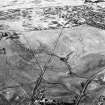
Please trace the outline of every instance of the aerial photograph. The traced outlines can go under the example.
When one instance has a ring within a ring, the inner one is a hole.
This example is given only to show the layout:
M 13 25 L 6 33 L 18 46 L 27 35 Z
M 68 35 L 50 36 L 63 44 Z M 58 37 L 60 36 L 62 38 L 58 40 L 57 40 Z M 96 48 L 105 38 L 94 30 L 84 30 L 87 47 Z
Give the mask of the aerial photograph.
M 0 105 L 105 105 L 105 0 L 0 0 Z

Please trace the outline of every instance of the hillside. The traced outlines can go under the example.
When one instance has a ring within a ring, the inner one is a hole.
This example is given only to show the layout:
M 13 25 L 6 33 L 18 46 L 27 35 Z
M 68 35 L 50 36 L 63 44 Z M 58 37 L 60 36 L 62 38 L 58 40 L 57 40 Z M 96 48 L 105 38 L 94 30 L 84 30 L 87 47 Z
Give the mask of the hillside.
M 22 100 L 25 96 L 25 102 L 29 101 L 30 102 L 32 98 L 41 100 L 42 95 L 49 100 L 56 100 L 61 102 L 61 99 L 64 103 L 68 102 L 67 103 L 75 105 L 79 105 L 78 102 L 82 105 L 86 104 L 87 105 L 95 104 L 95 100 L 101 96 L 105 96 L 104 82 L 104 78 L 105 72 L 104 70 L 105 64 L 105 9 L 104 0 L 69 0 L 16 0 L 1 0 L 0 3 L 0 91 L 0 95 L 2 94 L 11 105 L 16 105 L 16 100 L 10 97 L 14 97 L 14 93 L 18 97 L 18 101 Z M 85 84 L 90 77 L 96 73 L 96 76 L 91 80 L 86 88 L 86 96 L 80 98 L 80 103 L 77 99 L 77 104 L 73 103 L 73 99 L 76 97 L 81 96 L 82 89 L 84 90 Z M 43 74 L 43 78 L 41 78 L 41 84 L 38 80 L 42 75 Z M 74 74 L 69 75 L 70 69 Z M 23 102 L 18 104 L 20 105 L 27 104 Z M 39 89 L 38 87 L 36 82 L 39 82 Z M 43 70 L 47 71 L 44 74 L 43 73 Z M 34 93 L 35 85 L 36 87 L 35 93 Z M 32 97 L 33 93 L 34 95 L 36 96 Z M 39 91 L 44 91 L 42 93 Z M 44 69 L 45 63 L 46 65 Z M 34 105 L 35 103 L 31 104 Z

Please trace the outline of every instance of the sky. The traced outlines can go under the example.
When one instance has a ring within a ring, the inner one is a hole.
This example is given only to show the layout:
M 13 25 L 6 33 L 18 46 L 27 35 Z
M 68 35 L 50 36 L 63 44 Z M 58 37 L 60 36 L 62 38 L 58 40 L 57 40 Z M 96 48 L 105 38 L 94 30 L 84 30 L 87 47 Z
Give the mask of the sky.
M 41 7 L 45 6 L 49 6 L 52 5 L 50 6 L 57 5 L 73 5 L 71 6 L 79 5 L 83 4 L 83 0 L 0 0 L 0 6 L 1 8 L 0 9 L 3 9 L 8 8 L 6 9 L 11 8 L 19 8 L 17 7 L 21 8 L 24 7 L 22 8 L 26 7 L 27 9 L 27 7 L 38 6 L 43 6 Z

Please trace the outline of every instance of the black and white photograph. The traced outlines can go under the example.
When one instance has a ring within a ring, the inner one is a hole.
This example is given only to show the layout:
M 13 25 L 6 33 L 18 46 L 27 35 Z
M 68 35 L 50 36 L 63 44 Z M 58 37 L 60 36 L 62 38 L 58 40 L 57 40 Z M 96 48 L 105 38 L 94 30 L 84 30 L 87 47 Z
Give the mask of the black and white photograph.
M 105 105 L 105 0 L 0 0 L 0 105 Z

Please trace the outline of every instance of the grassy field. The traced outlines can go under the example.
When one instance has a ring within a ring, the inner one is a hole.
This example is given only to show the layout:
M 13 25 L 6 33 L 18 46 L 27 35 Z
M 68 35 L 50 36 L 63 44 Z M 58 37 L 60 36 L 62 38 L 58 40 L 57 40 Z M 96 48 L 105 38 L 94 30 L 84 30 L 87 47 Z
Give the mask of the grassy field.
M 100 57 L 100 55 L 99 55 L 99 59 L 97 58 L 97 54 L 101 54 L 102 54 L 104 58 L 104 51 L 105 46 L 104 42 L 105 42 L 104 30 L 99 29 L 85 25 L 77 27 L 70 29 L 64 29 L 62 33 L 62 35 L 57 43 L 57 46 L 55 50 L 55 54 L 59 57 L 53 56 L 51 62 L 47 65 L 47 69 L 44 75 L 44 78 L 42 83 L 40 86 L 40 90 L 45 88 L 45 94 L 44 92 L 45 97 L 49 98 L 56 98 L 57 100 L 63 97 L 65 102 L 66 101 L 71 102 L 72 97 L 70 96 L 75 96 L 76 94 L 80 94 L 82 88 L 81 87 L 81 82 L 85 82 L 87 80 L 86 79 L 78 77 L 72 76 L 71 77 L 66 73 L 68 70 L 67 66 L 61 59 L 60 61 L 60 57 L 65 57 L 69 52 L 73 51 L 73 53 L 68 60 L 69 63 L 73 69 L 72 68 L 72 72 L 74 69 L 75 72 L 75 68 L 80 69 L 80 75 L 82 72 L 82 66 L 87 67 L 85 63 L 83 62 L 89 62 L 89 58 L 92 63 L 91 59 L 88 56 L 85 60 L 81 59 L 82 57 L 87 55 L 88 54 L 92 54 L 96 53 L 95 57 L 93 57 L 93 62 L 97 61 L 95 62 L 97 63 L 89 64 L 93 67 L 94 64 L 98 65 Z M 24 36 L 21 35 L 19 40 L 21 44 L 24 44 L 24 46 L 20 46 L 10 39 L 6 40 L 5 39 L 0 42 L 1 47 L 5 47 L 7 52 L 6 55 L 1 54 L 0 57 L 0 90 L 4 91 L 2 90 L 8 91 L 8 86 L 10 90 L 14 90 L 13 93 L 15 93 L 19 95 L 20 96 L 28 96 L 32 95 L 32 91 L 34 87 L 36 81 L 41 71 L 39 67 L 38 66 L 32 51 L 37 51 L 37 49 L 42 49 L 42 52 L 36 54 L 36 57 L 38 61 L 42 66 L 46 63 L 48 58 L 49 58 L 49 54 L 46 53 L 46 51 L 51 52 L 58 37 L 60 30 L 42 30 L 44 31 L 40 31 L 24 32 Z M 95 95 L 94 91 L 98 89 L 97 88 L 99 84 L 95 83 L 91 83 L 89 88 L 89 92 L 92 91 Z M 96 94 L 102 94 L 98 92 L 98 93 L 96 91 Z M 104 61 L 103 59 L 103 63 L 102 68 L 104 65 Z M 26 39 L 27 39 L 29 43 L 27 43 Z M 100 85 L 99 88 L 103 88 Z M 78 71 L 76 71 L 77 73 L 78 75 Z M 68 98 L 64 98 L 65 97 L 69 97 Z M 11 93 L 10 96 L 12 96 Z M 104 88 L 103 91 L 104 93 Z

